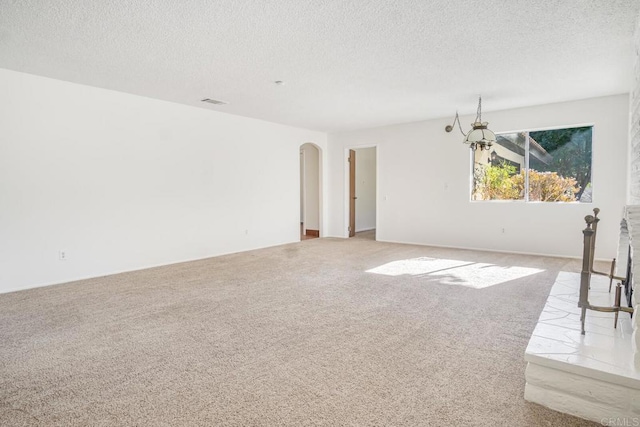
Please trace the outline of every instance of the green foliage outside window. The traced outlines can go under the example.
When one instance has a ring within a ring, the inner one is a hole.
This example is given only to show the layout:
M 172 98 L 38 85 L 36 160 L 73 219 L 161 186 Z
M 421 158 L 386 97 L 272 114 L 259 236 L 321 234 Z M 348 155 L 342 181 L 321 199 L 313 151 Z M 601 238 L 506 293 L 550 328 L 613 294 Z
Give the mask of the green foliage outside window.
M 497 166 L 485 165 L 476 165 L 474 199 L 487 200 L 520 200 L 524 199 L 525 172 L 516 173 L 516 167 L 503 163 Z M 578 201 L 576 194 L 581 192 L 576 179 L 563 177 L 554 172 L 542 172 L 529 169 L 529 197 L 530 201 L 565 202 Z

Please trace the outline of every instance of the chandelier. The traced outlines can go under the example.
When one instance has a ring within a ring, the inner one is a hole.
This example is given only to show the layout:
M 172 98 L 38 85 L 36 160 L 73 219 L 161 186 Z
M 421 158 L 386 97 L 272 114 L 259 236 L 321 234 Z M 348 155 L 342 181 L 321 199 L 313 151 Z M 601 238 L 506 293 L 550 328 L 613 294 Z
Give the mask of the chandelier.
M 471 124 L 472 128 L 467 134 L 462 129 L 460 122 L 458 113 L 456 112 L 455 118 L 453 123 L 445 127 L 446 132 L 451 132 L 456 122 L 460 131 L 465 137 L 463 143 L 468 144 L 472 150 L 473 149 L 489 150 L 496 141 L 496 136 L 487 126 L 489 122 L 482 122 L 481 111 L 481 97 L 479 97 L 477 112 L 475 120 L 473 124 Z

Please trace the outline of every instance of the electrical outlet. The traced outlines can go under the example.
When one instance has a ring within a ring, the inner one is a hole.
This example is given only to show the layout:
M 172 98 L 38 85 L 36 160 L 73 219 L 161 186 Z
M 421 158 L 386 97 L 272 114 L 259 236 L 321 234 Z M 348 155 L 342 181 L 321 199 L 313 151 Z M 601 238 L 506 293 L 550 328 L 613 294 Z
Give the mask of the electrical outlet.
M 504 228 L 501 229 L 503 235 L 504 234 L 506 233 L 506 229 Z
M 67 259 L 67 255 L 66 251 L 59 251 L 59 260 L 62 261 Z

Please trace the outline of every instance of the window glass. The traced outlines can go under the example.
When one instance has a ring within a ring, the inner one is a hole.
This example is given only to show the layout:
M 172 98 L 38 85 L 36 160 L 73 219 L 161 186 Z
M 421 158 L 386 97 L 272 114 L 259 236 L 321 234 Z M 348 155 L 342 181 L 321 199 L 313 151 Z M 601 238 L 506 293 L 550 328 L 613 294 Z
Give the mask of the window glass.
M 529 201 L 570 201 L 591 202 L 592 194 L 591 178 L 592 156 L 592 128 L 588 127 L 530 132 Z

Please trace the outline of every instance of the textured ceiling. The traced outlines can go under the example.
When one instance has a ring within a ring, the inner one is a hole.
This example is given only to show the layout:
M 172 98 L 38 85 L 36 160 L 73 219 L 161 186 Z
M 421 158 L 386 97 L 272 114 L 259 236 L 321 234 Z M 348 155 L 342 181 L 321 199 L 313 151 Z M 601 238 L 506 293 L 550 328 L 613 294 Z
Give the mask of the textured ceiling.
M 632 33 L 640 8 L 640 0 L 363 0 L 359 1 L 337 0 L 137 0 L 0 0 L 0 67 L 110 89 L 316 130 L 333 132 L 447 116 L 475 112 L 478 94 L 482 94 L 484 111 L 488 111 L 628 92 L 632 81 Z M 225 100 L 230 105 L 216 106 L 199 102 L 204 97 Z M 274 80 L 285 80 L 285 86 L 274 85 Z

